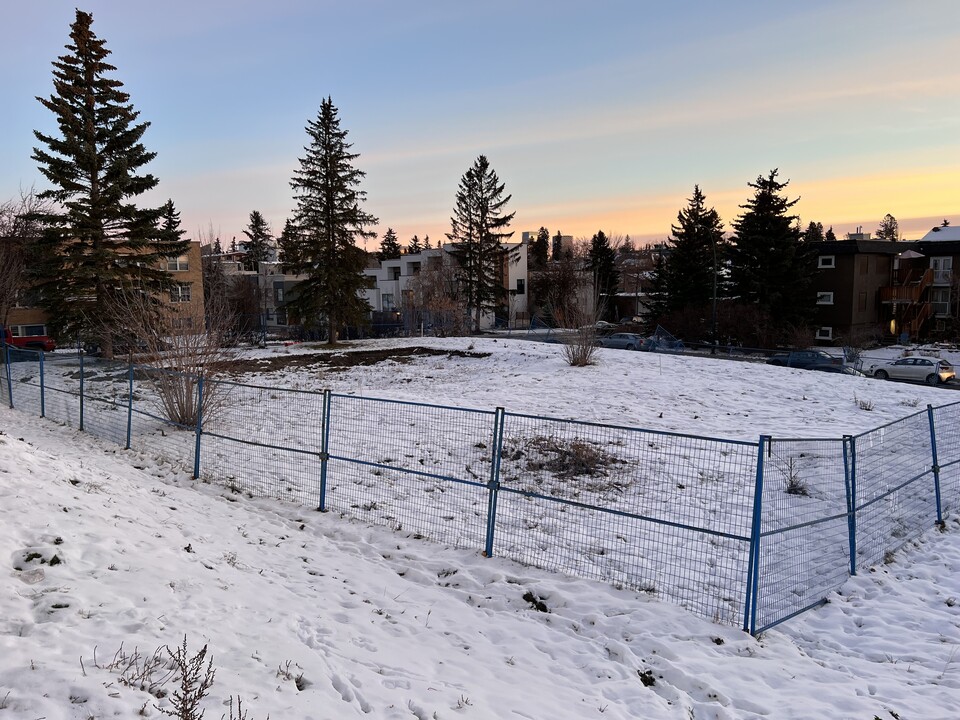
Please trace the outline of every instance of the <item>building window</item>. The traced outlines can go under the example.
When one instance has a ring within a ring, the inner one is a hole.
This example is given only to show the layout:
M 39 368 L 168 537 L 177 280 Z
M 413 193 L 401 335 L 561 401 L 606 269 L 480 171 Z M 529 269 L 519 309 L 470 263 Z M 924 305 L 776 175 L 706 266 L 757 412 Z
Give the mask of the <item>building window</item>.
M 934 315 L 941 317 L 950 316 L 950 288 L 931 288 L 931 304 Z
M 170 303 L 185 303 L 191 301 L 191 290 L 189 284 L 179 284 L 172 287 L 170 291 Z
M 389 270 L 390 280 L 398 280 L 401 276 L 401 269 L 398 265 L 397 267 L 390 267 Z
M 171 272 L 181 271 L 185 271 L 189 270 L 189 263 L 187 255 L 183 255 L 176 258 L 167 258 L 167 270 Z
M 282 282 L 274 283 L 274 300 L 276 303 L 280 303 L 284 301 L 284 288 Z
M 821 327 L 817 329 L 816 336 L 817 340 L 833 340 L 832 327 Z
M 282 308 L 278 308 L 276 312 L 276 321 L 277 325 L 287 325 L 287 321 L 286 310 Z
M 821 305 L 834 305 L 834 292 L 818 292 L 816 304 Z
M 525 279 L 517 279 L 516 284 L 516 295 L 525 295 Z
M 411 275 L 418 275 L 421 271 L 421 262 L 412 262 L 408 264 L 408 268 Z
M 171 327 L 174 329 L 193 329 L 193 317 L 176 317 L 171 319 Z
M 867 308 L 867 294 L 864 290 L 858 293 L 858 312 L 866 312 Z
M 835 268 L 835 256 L 831 255 L 826 256 L 819 256 L 818 261 L 818 268 Z
M 384 293 L 382 296 L 382 309 L 385 311 L 391 311 L 395 309 L 394 300 L 394 295 L 391 293 Z

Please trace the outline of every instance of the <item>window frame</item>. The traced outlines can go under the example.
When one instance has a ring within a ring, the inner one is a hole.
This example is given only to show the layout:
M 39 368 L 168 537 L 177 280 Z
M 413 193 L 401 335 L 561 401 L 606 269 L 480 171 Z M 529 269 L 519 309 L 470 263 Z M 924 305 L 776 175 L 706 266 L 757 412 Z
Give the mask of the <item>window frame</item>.
M 836 269 L 836 255 L 819 255 L 818 258 L 818 269 Z

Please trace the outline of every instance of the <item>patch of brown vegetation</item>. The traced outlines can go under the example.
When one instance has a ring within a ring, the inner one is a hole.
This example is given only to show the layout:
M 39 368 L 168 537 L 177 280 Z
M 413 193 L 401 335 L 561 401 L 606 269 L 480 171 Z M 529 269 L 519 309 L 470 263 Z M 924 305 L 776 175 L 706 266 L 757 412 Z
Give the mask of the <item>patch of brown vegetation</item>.
M 370 350 L 351 350 L 346 346 L 340 346 L 344 348 L 312 353 L 302 353 L 261 358 L 242 358 L 223 363 L 218 369 L 225 372 L 239 374 L 259 372 L 268 372 L 297 367 L 316 367 L 329 371 L 342 370 L 359 366 L 369 366 L 388 361 L 407 364 L 412 358 L 422 356 L 437 356 L 471 358 L 480 358 L 489 357 L 490 353 L 455 350 L 444 350 L 417 346 Z

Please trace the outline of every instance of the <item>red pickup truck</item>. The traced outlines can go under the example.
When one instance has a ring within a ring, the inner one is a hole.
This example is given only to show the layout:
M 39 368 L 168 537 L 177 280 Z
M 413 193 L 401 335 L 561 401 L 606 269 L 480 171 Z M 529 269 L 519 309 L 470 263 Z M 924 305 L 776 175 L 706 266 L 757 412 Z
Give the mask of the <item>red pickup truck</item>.
M 41 350 L 45 352 L 53 352 L 56 348 L 56 344 L 54 340 L 46 335 L 14 335 L 8 327 L 0 325 L 0 341 L 4 344 L 8 344 L 16 348 L 35 350 Z

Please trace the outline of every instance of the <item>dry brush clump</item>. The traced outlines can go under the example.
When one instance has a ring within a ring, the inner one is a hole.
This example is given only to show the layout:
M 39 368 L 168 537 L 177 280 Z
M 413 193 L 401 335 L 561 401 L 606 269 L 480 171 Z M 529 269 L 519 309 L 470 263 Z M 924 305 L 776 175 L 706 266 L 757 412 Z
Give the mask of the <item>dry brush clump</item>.
M 595 356 L 597 348 L 596 312 L 588 312 L 576 306 L 572 306 L 557 314 L 558 322 L 566 329 L 561 338 L 563 356 L 568 365 L 576 367 L 583 367 L 595 364 Z
M 155 298 L 140 292 L 129 291 L 116 294 L 106 317 L 97 319 L 101 335 L 116 338 L 112 347 L 126 349 L 129 362 L 138 364 L 138 374 L 152 389 L 156 404 L 163 417 L 179 427 L 195 427 L 200 418 L 216 413 L 226 402 L 226 387 L 212 381 L 219 375 L 226 363 L 235 358 L 236 351 L 228 346 L 227 340 L 235 321 L 225 304 L 214 301 L 207 304 L 206 310 L 196 305 L 185 305 L 180 308 L 165 305 Z

